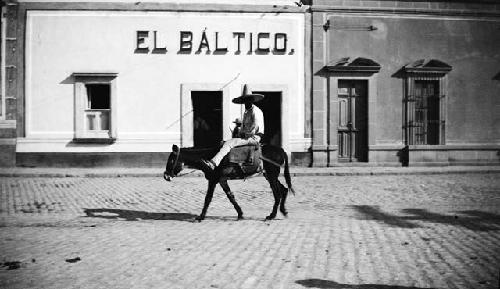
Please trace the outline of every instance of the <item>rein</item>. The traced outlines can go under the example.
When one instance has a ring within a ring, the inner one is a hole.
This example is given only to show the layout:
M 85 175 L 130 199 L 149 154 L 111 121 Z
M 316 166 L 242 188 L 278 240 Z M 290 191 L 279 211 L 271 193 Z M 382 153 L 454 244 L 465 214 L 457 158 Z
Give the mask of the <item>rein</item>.
M 180 148 L 177 154 L 176 153 L 176 158 L 173 164 L 173 167 L 174 169 L 177 165 L 180 157 L 180 152 L 181 154 Z M 176 175 L 175 177 L 181 177 L 192 173 L 198 169 L 194 169 L 190 171 L 185 173 Z
M 179 174 L 175 177 L 181 177 L 192 173 L 196 171 L 196 169 L 194 169 L 186 173 L 180 174 Z

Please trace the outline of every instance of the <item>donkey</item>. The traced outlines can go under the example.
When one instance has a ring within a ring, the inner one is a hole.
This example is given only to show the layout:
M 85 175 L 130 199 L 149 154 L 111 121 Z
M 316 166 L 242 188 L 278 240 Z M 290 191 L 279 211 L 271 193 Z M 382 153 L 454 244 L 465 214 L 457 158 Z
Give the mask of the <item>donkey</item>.
M 286 217 L 288 213 L 285 207 L 286 198 L 289 190 L 295 195 L 295 192 L 292 187 L 288 163 L 288 157 L 285 151 L 281 148 L 270 145 L 263 145 L 261 149 L 263 164 L 264 175 L 271 187 L 274 197 L 274 204 L 271 213 L 265 219 L 270 220 L 276 217 L 278 206 L 282 214 Z M 221 186 L 229 200 L 237 212 L 238 220 L 244 219 L 243 213 L 232 192 L 227 181 L 237 179 L 242 179 L 259 172 L 257 169 L 260 165 L 260 159 L 257 157 L 255 161 L 256 165 L 254 169 L 244 171 L 239 165 L 229 161 L 229 155 L 227 155 L 213 173 L 205 172 L 205 177 L 208 181 L 208 188 L 206 194 L 203 208 L 201 214 L 196 219 L 198 222 L 204 220 L 209 206 L 213 196 L 214 190 L 217 184 Z M 169 156 L 163 176 L 165 180 L 170 181 L 182 171 L 184 164 L 190 167 L 197 169 L 202 170 L 201 159 L 209 159 L 215 155 L 219 148 L 200 149 L 194 148 L 183 148 L 173 145 L 172 152 Z M 284 175 L 288 188 L 281 184 L 278 179 L 280 172 L 280 168 L 284 163 Z

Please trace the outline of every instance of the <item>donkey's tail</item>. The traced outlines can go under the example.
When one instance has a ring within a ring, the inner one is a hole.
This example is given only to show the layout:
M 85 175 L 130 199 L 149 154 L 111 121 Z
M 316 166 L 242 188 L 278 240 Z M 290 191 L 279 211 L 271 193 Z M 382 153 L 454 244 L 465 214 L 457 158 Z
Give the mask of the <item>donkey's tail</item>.
M 288 157 L 287 153 L 283 150 L 284 159 L 285 165 L 284 172 L 284 176 L 288 187 L 291 192 L 295 195 L 295 191 L 292 186 L 290 173 L 289 170 Z

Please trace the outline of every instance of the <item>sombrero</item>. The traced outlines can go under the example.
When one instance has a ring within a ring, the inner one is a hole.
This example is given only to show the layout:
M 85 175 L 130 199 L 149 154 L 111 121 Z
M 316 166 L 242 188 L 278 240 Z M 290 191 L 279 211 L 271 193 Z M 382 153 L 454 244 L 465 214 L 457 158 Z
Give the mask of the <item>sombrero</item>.
M 246 84 L 243 89 L 243 92 L 241 96 L 233 99 L 232 102 L 236 104 L 243 104 L 247 102 L 255 103 L 263 99 L 264 97 L 264 95 L 258 94 L 247 94 L 247 89 Z

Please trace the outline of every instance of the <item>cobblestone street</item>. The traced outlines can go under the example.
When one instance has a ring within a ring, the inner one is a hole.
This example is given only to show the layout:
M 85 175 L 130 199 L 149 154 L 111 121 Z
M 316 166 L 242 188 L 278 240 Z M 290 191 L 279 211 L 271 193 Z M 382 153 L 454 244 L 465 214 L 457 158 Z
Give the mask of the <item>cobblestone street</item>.
M 144 177 L 98 178 L 0 178 L 0 288 L 280 288 L 351 288 L 368 289 L 477 288 L 499 289 L 500 275 L 500 173 L 476 173 L 472 174 L 347 176 L 302 176 L 291 179 L 298 194 L 289 196 L 287 203 L 289 218 L 279 215 L 275 221 L 263 221 L 271 210 L 273 198 L 265 179 L 261 177 L 229 183 L 245 215 L 245 220 L 236 221 L 236 213 L 221 188 L 217 188 L 205 221 L 198 223 L 192 221 L 201 211 L 207 182 L 199 177 L 176 178 L 170 184 L 160 178 Z

